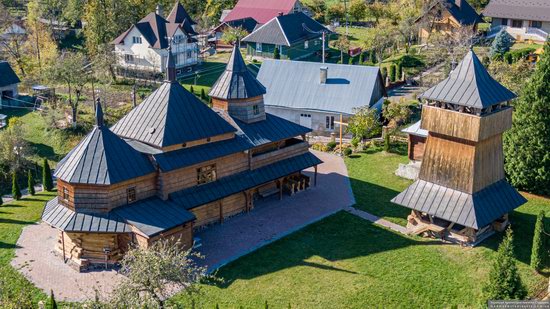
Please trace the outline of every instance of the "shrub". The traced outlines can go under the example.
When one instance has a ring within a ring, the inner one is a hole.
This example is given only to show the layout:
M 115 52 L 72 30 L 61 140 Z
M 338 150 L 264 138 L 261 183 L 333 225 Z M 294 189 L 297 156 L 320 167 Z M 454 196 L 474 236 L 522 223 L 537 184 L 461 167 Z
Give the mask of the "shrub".
M 386 67 L 382 67 L 381 70 L 382 80 L 383 78 L 384 83 L 385 83 L 387 75 L 388 71 L 387 73 L 387 69 Z
M 508 63 L 508 64 L 512 64 L 513 62 L 513 58 L 511 53 L 509 52 L 508 52 L 504 54 L 504 61 Z
M 533 269 L 538 272 L 540 271 L 543 265 L 543 261 L 544 255 L 546 251 L 545 249 L 545 245 L 544 222 L 545 214 L 544 210 L 541 210 L 538 216 L 536 221 L 534 234 L 533 241 L 531 259 L 530 264 Z
M 349 57 L 348 62 L 349 65 L 353 65 L 354 63 L 354 58 L 353 57 Z
M 369 61 L 374 64 L 375 63 L 377 62 L 376 55 L 375 51 L 373 49 L 371 52 L 370 50 L 369 57 Z
M 527 292 L 522 283 L 517 267 L 513 252 L 513 234 L 511 228 L 509 227 L 504 238 L 498 248 L 497 254 L 491 270 L 489 274 L 489 280 L 483 290 L 485 295 L 485 299 L 490 300 L 508 300 L 513 299 L 520 300 L 526 297 Z
M 30 170 L 28 170 L 28 190 L 30 195 L 35 195 L 35 190 L 34 188 L 35 184 L 34 179 Z
M 352 149 L 348 147 L 349 148 L 345 148 L 343 152 L 345 156 L 349 156 L 353 153 Z
M 359 62 L 357 63 L 362 64 L 363 64 L 364 60 L 364 54 L 362 51 L 359 56 Z
M 204 88 L 202 89 L 201 90 L 200 96 L 203 101 L 206 101 L 206 94 Z
M 416 67 L 421 67 L 425 65 L 424 61 L 422 61 L 419 57 L 411 55 L 403 55 L 399 61 L 399 62 L 402 66 L 403 67 L 413 68 Z
M 390 67 L 389 74 L 389 78 L 392 83 L 396 81 L 396 66 L 395 64 L 391 64 Z
M 273 55 L 274 59 L 279 59 L 281 58 L 280 53 L 280 51 L 278 47 L 275 47 Z
M 12 174 L 12 198 L 15 200 L 20 200 L 22 196 L 17 180 L 16 174 L 14 171 Z
M 332 142 L 328 142 L 326 145 L 329 150 L 330 151 L 334 150 L 337 144 L 335 141 L 330 141 Z
M 46 158 L 43 159 L 42 175 L 43 179 L 42 180 L 42 184 L 45 191 L 51 191 L 53 188 L 53 180 L 51 171 L 50 167 Z
M 1 195 L 0 198 L 0 206 L 3 205 L 3 201 Z
M 352 146 L 355 148 L 357 148 L 359 144 L 359 140 L 360 141 L 358 137 L 354 137 L 351 141 Z
M 397 80 L 401 81 L 403 76 L 403 71 L 402 62 L 398 62 L 396 70 L 396 74 Z
M 196 93 L 194 91 L 194 87 L 192 86 L 190 86 L 190 90 L 189 90 L 192 94 Z

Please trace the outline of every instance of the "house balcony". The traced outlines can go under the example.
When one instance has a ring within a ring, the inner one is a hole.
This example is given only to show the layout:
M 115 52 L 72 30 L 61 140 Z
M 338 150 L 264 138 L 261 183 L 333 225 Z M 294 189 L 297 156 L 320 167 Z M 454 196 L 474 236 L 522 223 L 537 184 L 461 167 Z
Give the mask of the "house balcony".
M 549 35 L 547 32 L 541 29 L 532 27 L 523 27 L 519 28 L 502 25 L 498 25 L 500 26 L 492 27 L 487 34 L 487 38 L 493 38 L 502 30 L 504 30 L 510 34 L 515 40 L 520 41 L 526 41 L 530 40 L 538 42 L 545 42 Z
M 271 151 L 256 155 L 251 158 L 251 169 L 256 169 L 263 166 L 282 160 L 302 154 L 308 152 L 309 146 L 307 142 L 297 139 L 292 139 L 283 147 Z

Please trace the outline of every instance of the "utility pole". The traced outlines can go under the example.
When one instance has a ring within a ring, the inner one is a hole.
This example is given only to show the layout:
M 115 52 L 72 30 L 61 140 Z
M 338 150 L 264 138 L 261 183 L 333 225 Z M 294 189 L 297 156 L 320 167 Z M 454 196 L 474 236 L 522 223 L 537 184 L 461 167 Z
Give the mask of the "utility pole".
M 325 28 L 322 30 L 318 31 L 314 31 L 310 29 L 304 24 L 302 24 L 303 28 L 308 32 L 314 34 L 322 34 L 322 63 L 325 63 L 325 56 L 326 34 L 330 31 Z
M 339 131 L 340 137 L 339 135 L 340 141 L 340 155 L 343 156 L 343 128 L 344 126 L 348 126 L 348 123 L 343 122 L 343 115 L 344 114 L 340 113 L 340 119 L 339 121 L 335 121 L 334 123 L 339 125 Z
M 346 25 L 346 35 L 349 35 L 349 18 L 347 6 L 348 0 L 341 0 L 344 4 L 345 13 Z

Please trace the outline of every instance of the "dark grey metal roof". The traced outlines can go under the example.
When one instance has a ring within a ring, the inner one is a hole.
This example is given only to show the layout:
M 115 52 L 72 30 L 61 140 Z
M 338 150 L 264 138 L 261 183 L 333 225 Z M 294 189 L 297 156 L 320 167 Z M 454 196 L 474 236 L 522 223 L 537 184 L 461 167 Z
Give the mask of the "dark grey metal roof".
M 330 32 L 327 28 L 302 12 L 295 13 L 276 17 L 265 24 L 259 27 L 254 31 L 243 39 L 243 42 L 254 42 L 287 46 L 291 46 L 292 44 L 300 41 L 313 39 L 323 36 L 318 32 L 323 31 Z
M 460 5 L 457 5 L 457 0 L 440 0 L 437 3 L 436 1 L 432 7 L 439 5 L 444 8 L 462 25 L 471 25 L 482 22 L 482 17 L 478 14 L 474 8 L 470 6 L 466 0 L 461 0 Z M 421 17 L 417 20 L 419 20 L 423 17 Z
M 428 135 L 428 131 L 424 129 L 421 129 L 421 122 L 419 119 L 419 121 L 402 130 L 400 130 L 404 133 L 418 136 L 423 137 L 427 137 Z
M 55 172 L 55 176 L 60 179 L 69 183 L 73 183 L 103 185 L 109 185 L 149 174 L 154 173 L 155 169 L 147 157 L 130 146 L 123 140 L 103 125 L 101 107 L 98 103 L 96 119 L 97 124 L 91 132 L 63 159 L 58 164 Z
M 326 111 L 349 114 L 353 114 L 355 108 L 373 105 L 386 95 L 384 84 L 378 67 L 336 64 L 326 64 L 311 62 L 280 60 L 268 60 L 263 62 L 257 77 L 260 82 L 266 86 L 267 93 L 264 97 L 264 104 L 268 106 L 303 109 L 307 110 Z M 328 77 L 326 83 L 320 83 L 320 71 L 322 67 L 328 68 Z
M 17 75 L 13 70 L 9 63 L 5 61 L 0 61 L 0 87 L 4 87 L 10 85 L 16 84 L 21 82 Z
M 394 198 L 392 202 L 402 206 L 426 213 L 442 219 L 476 229 L 481 228 L 491 223 L 495 220 L 525 203 L 526 199 L 522 196 L 510 185 L 504 180 L 499 181 L 474 194 L 473 195 L 422 180 L 417 180 L 404 191 Z
M 85 232 L 108 233 L 127 233 L 131 232 L 131 228 L 119 217 L 113 213 L 99 214 L 95 214 L 77 213 L 58 203 L 58 198 L 56 197 L 47 203 L 42 214 L 42 220 L 47 223 L 57 228 L 66 232 Z
M 290 174 L 322 163 L 323 162 L 310 152 L 280 161 L 273 164 L 250 171 L 246 171 L 241 173 L 223 178 L 217 181 L 177 192 L 171 195 L 171 199 L 175 202 L 182 205 L 187 209 L 191 209 L 195 207 L 209 203 L 277 179 Z
M 496 18 L 505 18 L 540 21 L 550 21 L 550 1 L 546 0 L 491 0 L 482 13 L 486 16 Z
M 516 98 L 515 94 L 493 79 L 489 74 L 475 53 L 471 49 L 464 58 L 445 80 L 421 94 L 420 98 L 423 99 L 438 101 L 476 108 L 484 108 Z
M 158 147 L 165 147 L 206 138 L 227 133 L 235 132 L 234 128 L 206 105 L 186 90 L 177 82 L 165 82 L 139 105 L 131 111 L 112 127 L 112 131 L 122 137 L 137 140 Z
M 225 156 L 252 148 L 252 146 L 245 137 L 239 135 L 234 138 L 227 140 L 205 144 L 173 151 L 156 154 L 153 156 L 160 169 L 164 172 L 170 171 L 202 162 Z
M 168 200 L 164 201 L 156 197 L 154 197 L 115 209 L 111 211 L 129 224 L 135 227 L 149 237 L 153 236 L 173 228 L 191 221 L 195 219 L 194 215 L 183 207 L 174 202 Z
M 266 89 L 265 88 L 248 69 L 243 59 L 237 43 L 233 48 L 233 50 L 225 70 L 218 79 L 211 89 L 209 95 L 214 98 L 230 100 L 228 99 L 245 99 L 260 96 L 266 93 Z
M 172 23 L 176 23 L 180 24 L 186 21 L 190 23 L 189 24 L 193 25 L 197 24 L 191 17 L 187 12 L 180 2 L 176 1 L 170 13 L 166 19 L 170 22 Z

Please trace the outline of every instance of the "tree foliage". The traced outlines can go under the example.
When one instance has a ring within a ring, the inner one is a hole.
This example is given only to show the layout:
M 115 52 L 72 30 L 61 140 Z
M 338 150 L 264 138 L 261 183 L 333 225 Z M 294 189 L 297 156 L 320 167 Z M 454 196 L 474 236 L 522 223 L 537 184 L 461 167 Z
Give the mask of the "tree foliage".
M 358 22 L 364 19 L 367 15 L 367 6 L 365 1 L 363 0 L 353 0 L 349 8 L 349 14 L 354 20 Z
M 383 105 L 383 109 L 382 114 L 384 118 L 388 121 L 388 127 L 394 129 L 400 125 L 406 122 L 410 117 L 412 113 L 408 105 L 403 98 L 398 102 L 386 100 Z
M 530 78 L 534 71 L 534 67 L 526 61 L 522 60 L 509 64 L 503 61 L 494 60 L 489 63 L 488 70 L 492 77 L 500 83 L 512 91 L 517 94 L 521 93 L 527 80 Z
M 53 187 L 53 180 L 50 166 L 49 165 L 48 161 L 45 157 L 43 160 L 42 173 L 42 178 L 43 176 L 42 183 L 43 187 L 45 191 L 52 191 Z
M 34 188 L 35 184 L 33 176 L 31 170 L 28 170 L 27 176 L 28 190 L 29 194 L 31 195 L 35 195 L 35 190 Z
M 275 59 L 279 59 L 281 58 L 280 51 L 278 47 L 275 47 L 273 55 L 274 60 Z
M 507 52 L 509 51 L 511 46 L 512 46 L 512 39 L 508 32 L 503 29 L 496 36 L 492 43 L 489 53 L 490 57 L 494 58 L 496 56 L 502 56 Z
M 117 308 L 152 308 L 163 307 L 171 289 L 182 289 L 190 296 L 195 295 L 200 291 L 196 284 L 206 276 L 206 267 L 198 266 L 195 261 L 200 256 L 190 250 L 182 250 L 181 243 L 172 239 L 158 240 L 149 248 L 134 247 L 129 250 L 122 259 L 120 272 L 128 278 L 115 288 L 110 303 Z
M 548 253 L 546 247 L 544 225 L 545 214 L 544 210 L 541 210 L 537 217 L 536 221 L 535 226 L 531 256 L 530 264 L 533 269 L 538 272 L 541 270 L 544 264 L 544 261 L 547 257 Z
M 510 181 L 516 188 L 538 194 L 550 195 L 550 75 L 550 42 L 547 42 L 542 55 L 531 78 L 525 83 L 524 88 L 519 98 L 514 104 L 514 111 L 512 129 L 505 134 L 504 142 L 505 160 L 505 170 Z
M 12 198 L 15 200 L 20 200 L 22 196 L 19 185 L 17 179 L 17 175 L 15 171 L 12 174 Z
M 248 32 L 241 27 L 227 27 L 223 32 L 222 37 L 222 41 L 233 45 L 241 41 L 241 39 L 248 35 Z
M 348 122 L 347 131 L 353 134 L 353 136 L 362 139 L 372 137 L 381 133 L 381 126 L 378 115 L 377 111 L 366 106 L 360 108 L 354 109 L 354 115 L 350 117 Z
M 499 246 L 492 268 L 489 274 L 489 279 L 484 288 L 485 299 L 490 300 L 519 300 L 523 299 L 527 296 L 527 292 L 522 282 L 519 274 L 514 256 L 513 237 L 513 233 L 510 227 L 509 227 L 504 238 Z

